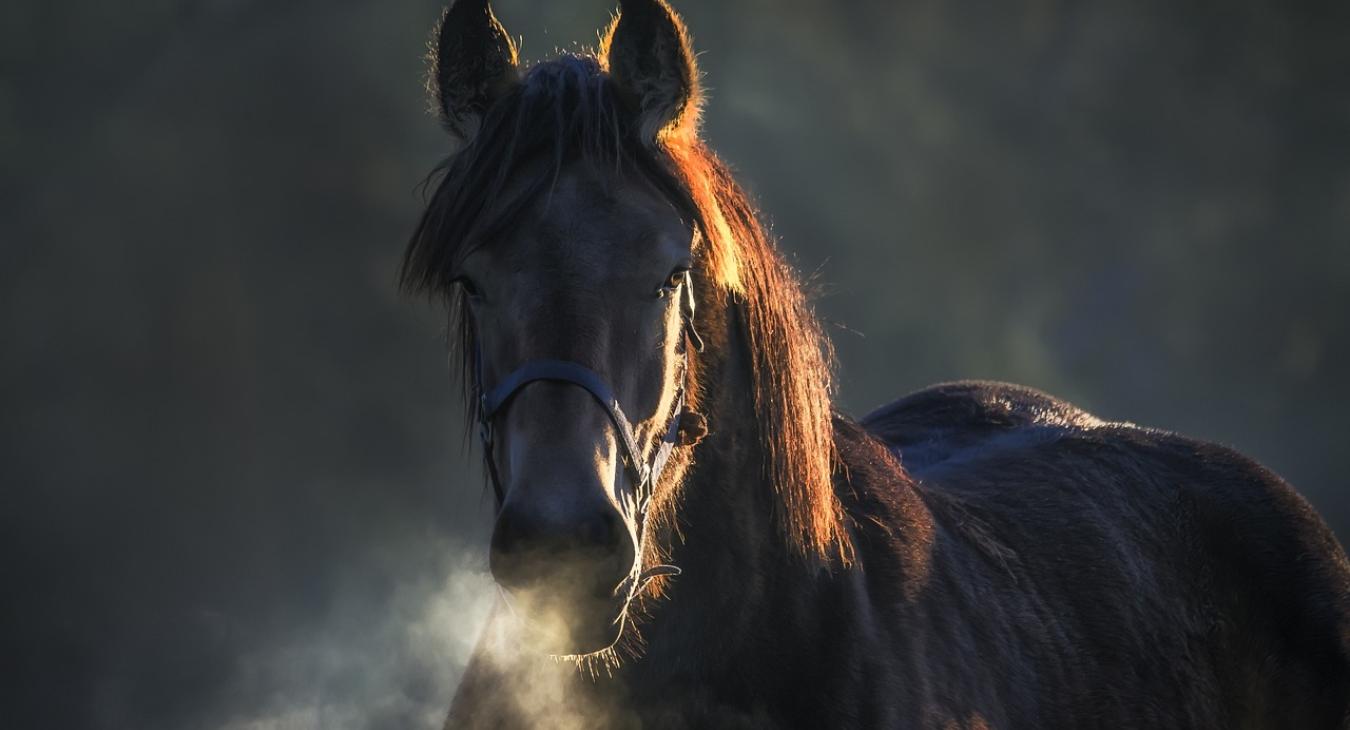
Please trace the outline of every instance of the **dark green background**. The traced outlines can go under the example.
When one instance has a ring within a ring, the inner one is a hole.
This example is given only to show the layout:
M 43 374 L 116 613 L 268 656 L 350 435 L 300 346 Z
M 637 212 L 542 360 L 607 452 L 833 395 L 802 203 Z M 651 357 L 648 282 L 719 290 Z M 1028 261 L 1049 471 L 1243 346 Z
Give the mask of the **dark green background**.
M 420 206 L 415 186 L 448 148 L 423 99 L 421 57 L 437 2 L 23 2 L 0 7 L 0 277 L 3 284 L 1 549 L 4 673 L 0 723 L 10 727 L 173 728 L 416 727 L 433 725 L 446 703 L 489 588 L 480 575 L 488 512 L 445 363 L 441 313 L 395 292 L 395 266 Z M 1350 528 L 1346 483 L 1350 352 L 1350 4 L 1267 3 L 687 1 L 678 3 L 694 33 L 710 92 L 705 132 L 759 199 L 783 245 L 814 283 L 841 357 L 841 407 L 854 414 L 934 381 L 974 377 L 1019 381 L 1068 398 L 1100 415 L 1217 439 L 1255 456 L 1297 484 L 1343 536 Z M 609 3 L 500 0 L 496 10 L 532 59 L 594 40 Z

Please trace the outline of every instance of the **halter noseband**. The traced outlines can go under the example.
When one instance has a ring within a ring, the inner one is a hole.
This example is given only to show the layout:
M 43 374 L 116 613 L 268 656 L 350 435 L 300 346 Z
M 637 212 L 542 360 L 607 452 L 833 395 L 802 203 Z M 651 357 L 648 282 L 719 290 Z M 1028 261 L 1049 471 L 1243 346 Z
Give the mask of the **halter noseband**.
M 489 389 L 484 389 L 481 348 L 475 339 L 475 385 L 479 400 L 478 414 L 480 438 L 487 470 L 499 509 L 504 504 L 505 492 L 495 465 L 493 421 L 523 387 L 537 381 L 559 382 L 577 386 L 587 391 L 604 410 L 617 434 L 629 480 L 616 479 L 614 497 L 622 512 L 635 520 L 637 528 L 634 572 L 615 590 L 627 588 L 630 599 L 651 577 L 679 574 L 680 568 L 669 565 L 658 565 L 641 572 L 642 544 L 645 539 L 646 515 L 653 492 L 679 438 L 681 419 L 685 412 L 685 383 L 688 367 L 688 346 L 681 342 L 681 360 L 675 403 L 664 435 L 658 443 L 649 461 L 644 458 L 630 421 L 625 414 L 613 390 L 598 373 L 574 361 L 551 359 L 535 359 L 526 361 Z M 694 303 L 690 278 L 685 271 L 681 295 L 682 334 L 697 353 L 703 351 L 703 344 L 694 327 Z

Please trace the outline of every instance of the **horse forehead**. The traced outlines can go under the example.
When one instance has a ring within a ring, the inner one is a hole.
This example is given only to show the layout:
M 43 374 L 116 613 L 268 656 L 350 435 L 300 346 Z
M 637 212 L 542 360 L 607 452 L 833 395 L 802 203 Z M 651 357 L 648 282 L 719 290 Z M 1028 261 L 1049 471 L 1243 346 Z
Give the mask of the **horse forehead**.
M 653 254 L 668 225 L 662 214 L 673 210 L 647 186 L 623 176 L 606 177 L 592 165 L 573 165 L 561 172 L 553 185 L 541 195 L 522 222 L 519 266 L 549 275 L 566 275 L 583 278 L 607 278 L 608 274 L 628 272 L 644 255 Z

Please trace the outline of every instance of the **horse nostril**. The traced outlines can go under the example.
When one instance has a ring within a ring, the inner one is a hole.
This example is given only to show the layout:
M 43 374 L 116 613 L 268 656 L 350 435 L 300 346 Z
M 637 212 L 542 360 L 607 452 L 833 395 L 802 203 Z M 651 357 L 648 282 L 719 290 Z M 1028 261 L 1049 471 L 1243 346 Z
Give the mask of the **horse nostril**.
M 499 555 L 505 557 L 513 555 L 522 550 L 526 542 L 526 536 L 530 529 L 525 520 L 513 510 L 503 509 L 496 522 L 490 542 L 490 551 L 494 559 Z
M 621 580 L 633 558 L 633 550 L 623 521 L 608 505 L 583 515 L 563 515 L 519 505 L 506 505 L 497 519 L 490 546 L 490 567 L 497 581 L 507 587 L 519 587 L 551 577 L 565 576 L 607 588 Z
M 587 548 L 595 551 L 606 558 L 619 552 L 626 537 L 626 533 L 618 517 L 609 511 L 605 511 L 593 519 L 586 521 L 582 528 L 582 542 Z

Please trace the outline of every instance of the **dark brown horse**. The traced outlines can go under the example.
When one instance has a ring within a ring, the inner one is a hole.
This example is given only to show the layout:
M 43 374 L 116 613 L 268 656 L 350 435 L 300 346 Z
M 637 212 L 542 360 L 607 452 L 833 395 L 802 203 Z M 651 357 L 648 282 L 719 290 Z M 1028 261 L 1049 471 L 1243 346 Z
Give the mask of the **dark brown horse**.
M 1307 503 L 1274 474 L 1232 450 L 1165 432 L 1104 421 L 1036 391 L 992 382 L 929 387 L 855 421 L 831 411 L 830 350 L 797 284 L 726 168 L 698 139 L 699 79 L 687 33 L 664 0 L 626 0 L 595 55 L 568 55 L 522 70 L 511 41 L 482 0 L 459 0 L 442 20 L 433 76 L 443 120 L 456 145 L 406 254 L 405 283 L 446 296 L 498 509 L 490 556 L 503 595 L 454 700 L 449 727 L 1346 728 L 1350 570 L 1340 545 Z

